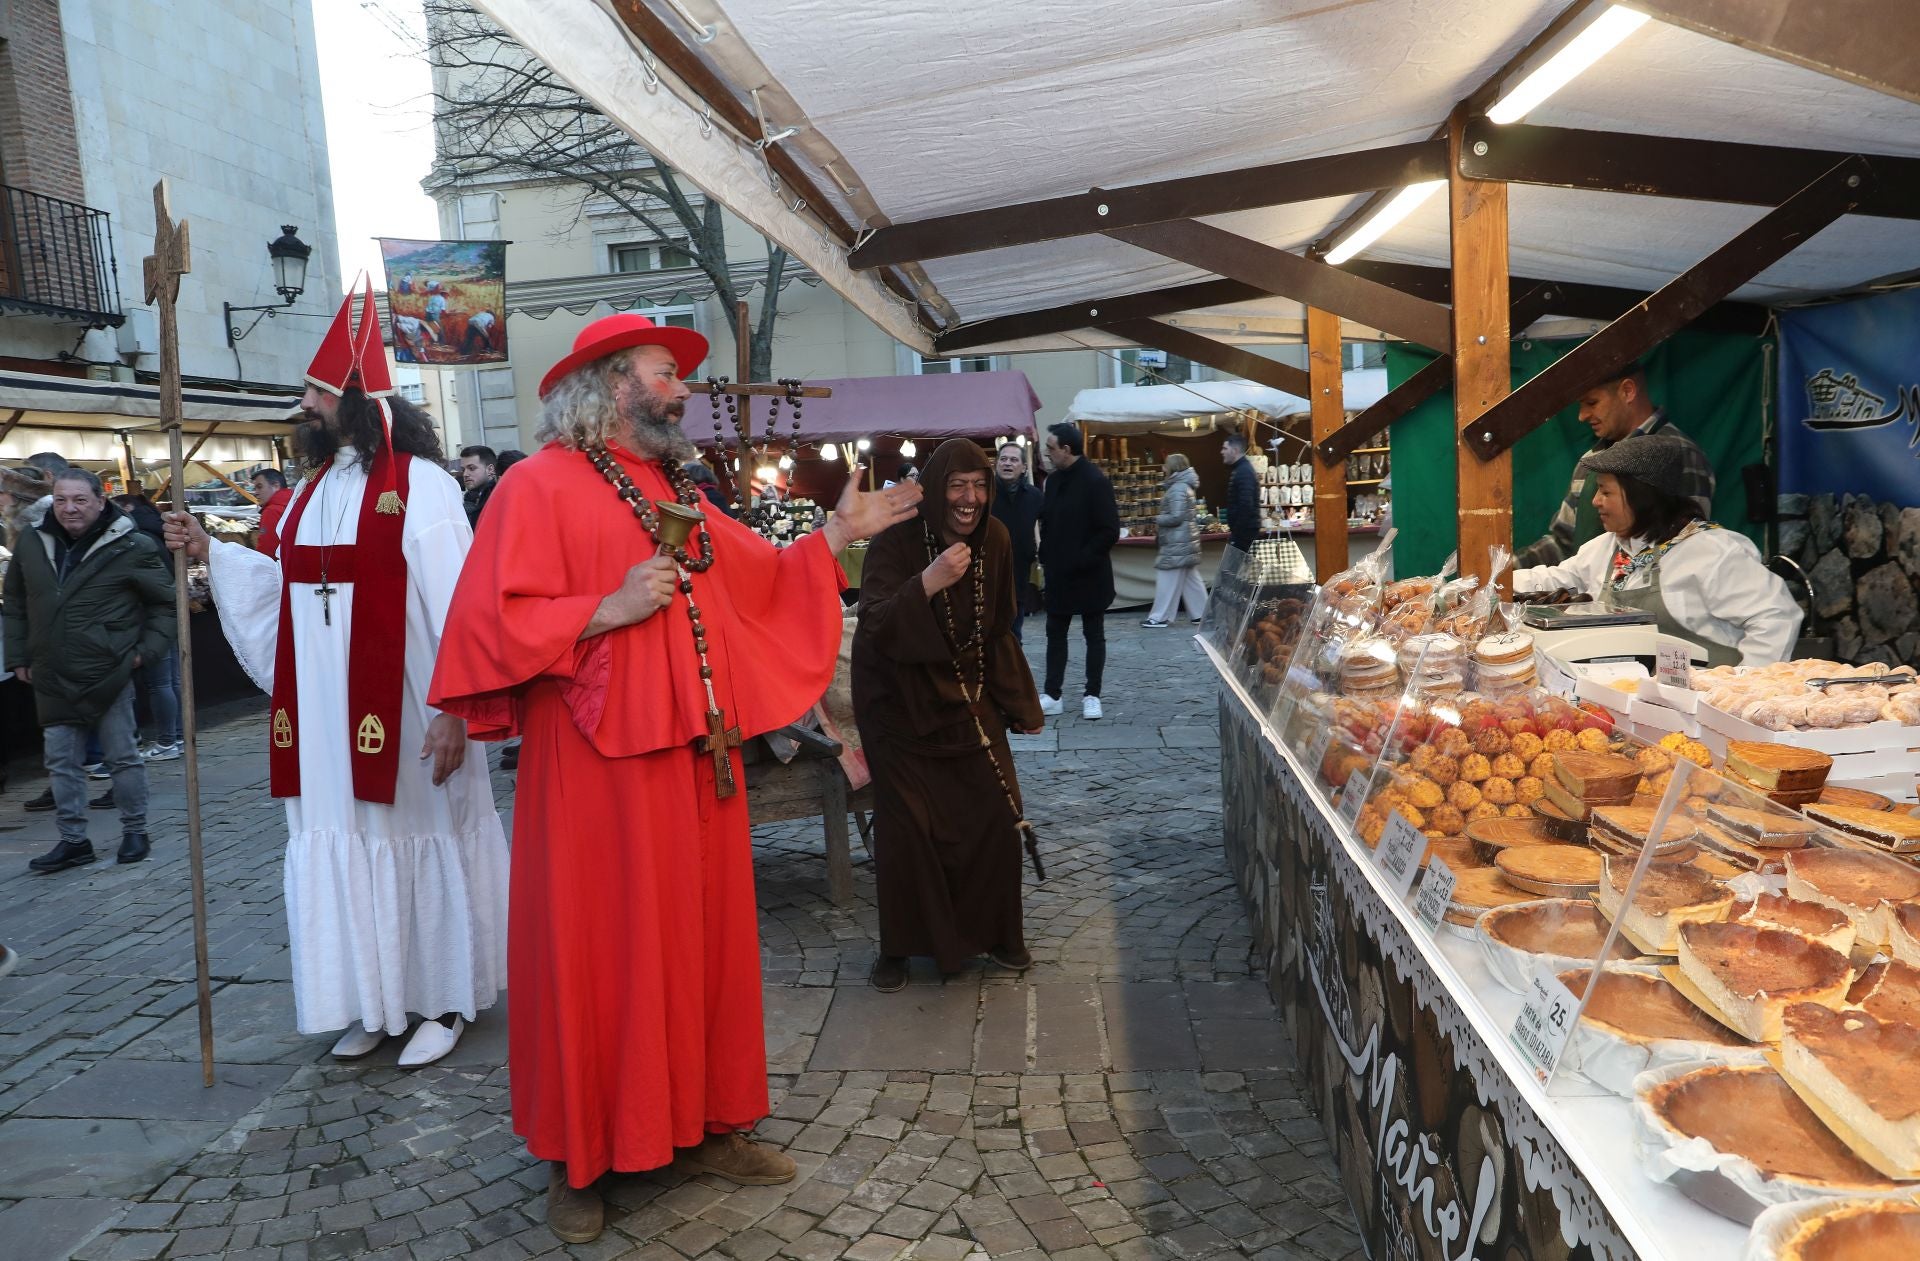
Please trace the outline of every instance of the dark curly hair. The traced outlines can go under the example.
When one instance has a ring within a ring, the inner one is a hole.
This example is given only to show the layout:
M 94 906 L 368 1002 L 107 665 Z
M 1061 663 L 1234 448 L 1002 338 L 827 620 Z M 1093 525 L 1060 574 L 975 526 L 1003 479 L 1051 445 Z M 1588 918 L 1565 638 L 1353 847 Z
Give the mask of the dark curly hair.
M 326 463 L 340 446 L 349 445 L 355 449 L 357 463 L 367 470 L 384 442 L 383 426 L 376 403 L 359 389 L 349 389 L 341 398 L 337 413 L 337 432 L 310 423 L 302 424 L 296 435 L 296 446 L 309 467 L 317 468 Z M 392 418 L 392 437 L 395 450 L 444 467 L 445 461 L 433 423 L 425 412 L 401 397 L 391 396 L 386 399 Z

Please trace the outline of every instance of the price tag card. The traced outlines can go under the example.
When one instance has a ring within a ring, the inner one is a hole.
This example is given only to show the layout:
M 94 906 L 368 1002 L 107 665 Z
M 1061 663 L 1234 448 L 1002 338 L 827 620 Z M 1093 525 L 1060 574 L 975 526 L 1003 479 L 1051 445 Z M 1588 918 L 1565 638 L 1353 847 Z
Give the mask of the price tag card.
M 1349 776 L 1344 789 L 1338 812 L 1339 816 L 1349 829 L 1354 826 L 1366 800 L 1370 777 L 1366 769 L 1362 768 L 1353 771 Z
M 1657 660 L 1656 679 L 1660 684 L 1686 690 L 1691 686 L 1691 660 L 1687 649 L 1680 646 L 1663 644 L 1657 648 Z
M 1414 905 L 1416 916 L 1431 934 L 1437 932 L 1451 901 L 1451 895 L 1457 883 L 1456 873 L 1440 857 L 1436 855 L 1429 859 Z
M 1393 885 L 1398 896 L 1405 900 L 1420 868 L 1420 860 L 1426 850 L 1428 838 L 1396 810 L 1390 815 L 1380 841 L 1374 852 L 1376 864 Z
M 1530 993 L 1526 998 L 1510 1032 L 1510 1040 L 1543 1080 L 1549 1077 L 1562 1054 L 1572 1031 L 1579 1004 L 1578 998 L 1550 972 L 1543 969 L 1533 974 Z
M 1303 760 L 1310 777 L 1318 777 L 1333 735 L 1333 728 L 1331 722 L 1318 726 L 1303 752 Z

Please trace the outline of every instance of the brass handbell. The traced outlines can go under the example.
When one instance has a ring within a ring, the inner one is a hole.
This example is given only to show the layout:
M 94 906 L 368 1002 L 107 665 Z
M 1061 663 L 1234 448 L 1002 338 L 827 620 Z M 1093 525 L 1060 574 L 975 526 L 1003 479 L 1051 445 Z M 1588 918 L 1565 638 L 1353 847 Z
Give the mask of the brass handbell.
M 659 544 L 670 551 L 684 549 L 695 528 L 706 520 L 704 513 L 676 501 L 659 500 L 654 502 L 659 514 L 657 536 Z

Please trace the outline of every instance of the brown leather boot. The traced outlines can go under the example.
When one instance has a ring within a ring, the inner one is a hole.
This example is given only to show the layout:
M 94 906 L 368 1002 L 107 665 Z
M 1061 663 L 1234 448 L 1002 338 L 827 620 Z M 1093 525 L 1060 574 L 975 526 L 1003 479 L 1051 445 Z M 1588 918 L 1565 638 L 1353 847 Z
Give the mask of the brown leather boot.
M 721 1135 L 710 1135 L 697 1147 L 683 1150 L 677 1162 L 683 1170 L 710 1174 L 740 1185 L 752 1186 L 781 1184 L 791 1181 L 797 1174 L 796 1163 L 782 1152 L 750 1140 L 743 1133 L 736 1131 Z
M 594 1187 L 574 1188 L 567 1182 L 565 1162 L 550 1162 L 550 1180 L 547 1208 L 547 1223 L 551 1232 L 565 1243 L 586 1243 L 597 1239 L 604 1230 L 605 1208 L 602 1196 Z

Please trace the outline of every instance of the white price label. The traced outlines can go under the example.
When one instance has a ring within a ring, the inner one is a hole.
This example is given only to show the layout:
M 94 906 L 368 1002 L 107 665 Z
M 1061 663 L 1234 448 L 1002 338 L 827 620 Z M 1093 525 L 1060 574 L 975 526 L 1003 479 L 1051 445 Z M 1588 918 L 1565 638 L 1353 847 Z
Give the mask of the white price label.
M 1660 645 L 1657 650 L 1657 663 L 1656 678 L 1659 683 L 1684 690 L 1691 687 L 1691 659 L 1687 648 L 1675 645 Z
M 1426 850 L 1428 838 L 1396 810 L 1390 815 L 1379 843 L 1374 852 L 1376 864 L 1393 885 L 1398 896 L 1405 900 L 1420 868 L 1420 860 Z
M 1354 826 L 1366 800 L 1370 777 L 1366 769 L 1360 768 L 1350 773 L 1344 789 L 1338 812 L 1339 817 L 1350 829 Z
M 1436 855 L 1429 859 L 1415 902 L 1415 914 L 1430 933 L 1437 932 L 1451 901 L 1451 896 L 1457 883 L 1457 875 L 1441 858 Z
M 1530 994 L 1526 998 L 1510 1032 L 1510 1040 L 1534 1068 L 1542 1081 L 1550 1076 L 1572 1033 L 1579 1000 L 1554 974 L 1542 968 L 1533 975 Z
M 1319 725 L 1306 747 L 1303 760 L 1309 776 L 1318 777 L 1333 735 L 1333 725 L 1329 722 Z

